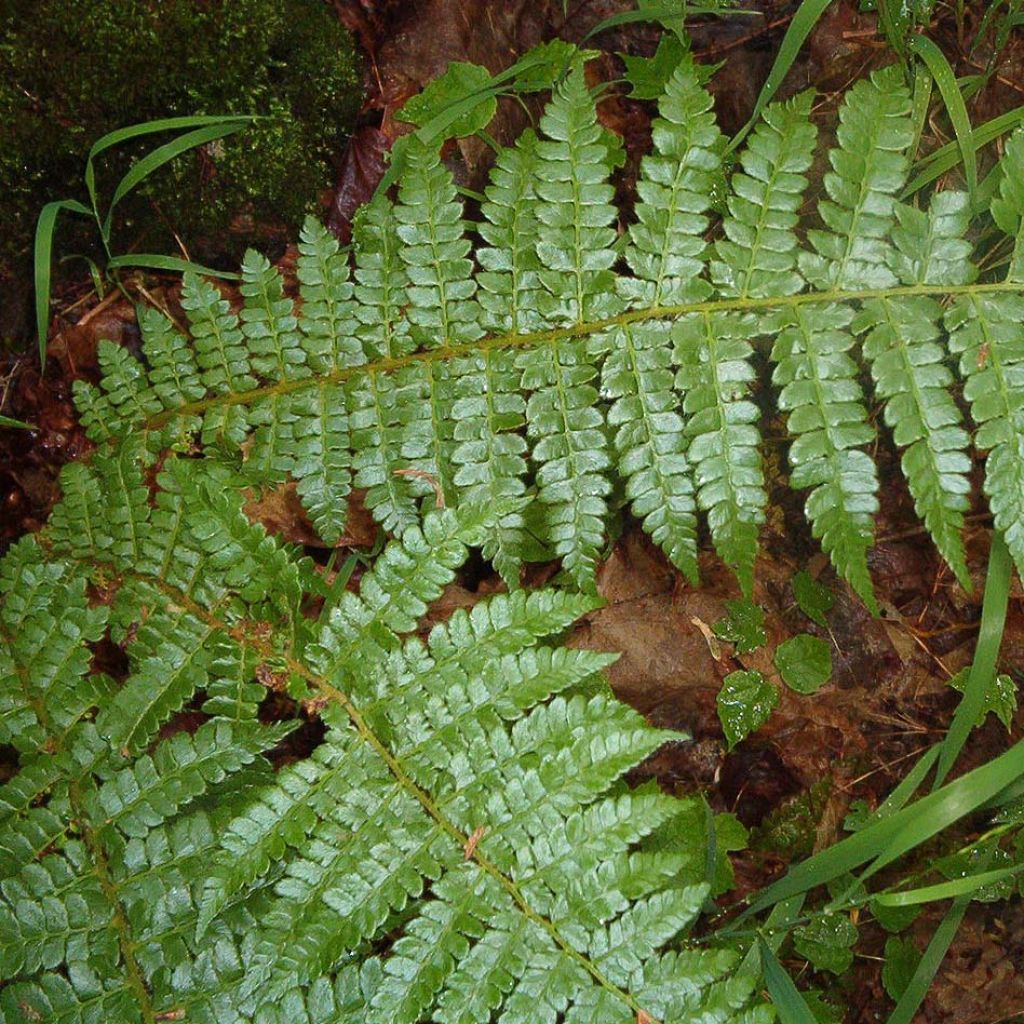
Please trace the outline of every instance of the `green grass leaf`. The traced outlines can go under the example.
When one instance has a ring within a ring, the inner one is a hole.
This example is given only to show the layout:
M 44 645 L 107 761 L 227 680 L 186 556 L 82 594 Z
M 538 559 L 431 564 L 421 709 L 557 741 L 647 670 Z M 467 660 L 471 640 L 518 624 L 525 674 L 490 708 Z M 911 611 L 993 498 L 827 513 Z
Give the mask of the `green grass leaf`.
M 122 178 L 116 187 L 103 220 L 101 231 L 105 242 L 109 245 L 113 211 L 120 201 L 155 171 L 183 153 L 211 142 L 241 131 L 248 127 L 248 122 L 227 121 L 195 129 L 174 139 L 152 151 L 137 161 Z
M 886 1024 L 911 1024 L 954 937 L 969 903 L 969 898 L 965 896 L 957 899 L 951 906 L 936 930 L 889 1019 Z
M 34 246 L 34 276 L 36 324 L 41 373 L 45 371 L 46 344 L 49 325 L 49 309 L 52 275 L 52 256 L 53 240 L 58 216 L 62 210 L 92 217 L 92 211 L 81 203 L 73 200 L 61 200 L 48 203 L 41 210 L 37 223 Z
M 240 280 L 241 274 L 216 269 L 181 258 L 158 254 L 131 253 L 113 257 L 107 264 L 108 269 L 117 269 L 129 267 L 136 267 L 178 273 L 192 272 L 204 276 L 227 280 Z
M 1006 544 L 999 531 L 993 532 L 982 606 L 982 614 L 978 638 L 964 696 L 957 708 L 941 748 L 934 787 L 941 785 L 982 713 L 991 690 L 1006 617 L 1013 562 Z
M 766 986 L 777 1011 L 781 1024 L 817 1024 L 816 1018 L 802 995 L 778 960 L 774 952 L 765 940 L 759 937 L 758 942 Z
M 757 98 L 750 118 L 728 144 L 726 152 L 731 152 L 739 146 L 750 131 L 757 123 L 762 113 L 774 97 L 797 57 L 806 39 L 832 0 L 803 0 L 790 22 L 769 74 Z
M 963 163 L 968 192 L 973 203 L 976 199 L 978 188 L 976 147 L 969 117 L 961 90 L 948 60 L 932 39 L 922 35 L 913 35 L 908 43 L 911 51 L 917 55 L 927 67 L 942 98 L 953 126 Z

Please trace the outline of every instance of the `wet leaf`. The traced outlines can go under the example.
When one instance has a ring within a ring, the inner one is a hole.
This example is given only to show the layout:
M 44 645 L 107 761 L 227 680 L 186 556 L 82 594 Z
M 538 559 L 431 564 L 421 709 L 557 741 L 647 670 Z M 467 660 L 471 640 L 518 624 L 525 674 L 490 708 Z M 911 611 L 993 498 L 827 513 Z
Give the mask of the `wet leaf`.
M 485 128 L 496 112 L 497 102 L 491 73 L 483 66 L 467 62 L 456 61 L 449 64 L 445 74 L 434 80 L 419 94 L 410 98 L 396 114 L 396 118 L 422 128 L 452 106 L 475 97 L 477 102 L 471 104 L 447 125 L 444 132 L 445 137 L 465 137 Z
M 921 911 L 921 906 L 889 906 L 872 900 L 870 904 L 871 911 L 875 919 L 887 932 L 894 933 L 905 930 L 919 915 Z
M 827 615 L 835 603 L 835 595 L 829 588 L 819 583 L 805 571 L 800 571 L 793 577 L 792 586 L 794 597 L 798 606 L 810 619 L 823 628 L 827 627 Z
M 882 970 L 882 981 L 888 995 L 895 1001 L 899 999 L 907 988 L 921 958 L 920 954 L 911 940 L 895 936 L 887 939 L 884 954 L 885 961 Z
M 800 634 L 779 645 L 775 653 L 774 662 L 784 682 L 793 690 L 802 694 L 813 694 L 830 680 L 832 672 L 832 657 L 830 645 L 822 639 L 806 634 Z
M 732 813 L 713 814 L 702 797 L 688 803 L 686 807 L 660 835 L 658 841 L 675 852 L 685 851 L 698 862 L 704 860 L 707 879 L 712 882 L 710 895 L 714 897 L 732 889 L 734 884 L 733 869 L 728 853 L 746 849 L 748 842 L 748 831 Z M 713 867 L 709 862 L 712 852 L 715 857 Z M 713 844 L 709 833 L 712 826 L 714 833 Z
M 726 601 L 725 605 L 728 615 L 714 624 L 713 630 L 720 639 L 734 644 L 738 654 L 750 653 L 763 645 L 768 638 L 764 628 L 764 610 L 754 602 L 744 599 Z
M 802 993 L 806 1003 L 818 1024 L 842 1024 L 845 1014 L 842 1008 L 825 999 L 822 992 L 816 988 Z
M 1016 684 L 1010 675 L 998 674 L 993 678 L 985 695 L 976 725 L 980 726 L 990 712 L 995 714 L 1005 727 L 1010 730 L 1014 713 L 1017 708 Z M 963 669 L 950 679 L 948 685 L 962 693 L 965 689 L 970 668 Z
M 852 948 L 857 940 L 857 929 L 845 914 L 823 914 L 807 925 L 794 931 L 794 944 L 798 953 L 807 959 L 816 970 L 842 974 L 852 965 L 854 958 Z
M 779 692 L 760 672 L 756 671 L 735 671 L 726 676 L 717 697 L 718 715 L 730 750 L 765 722 L 779 702 Z
M 625 69 L 624 77 L 632 85 L 631 98 L 648 100 L 661 98 L 667 83 L 687 52 L 686 47 L 675 35 L 666 34 L 661 37 L 656 51 L 652 57 L 645 57 L 621 54 Z
M 595 50 L 581 50 L 573 44 L 560 39 L 553 39 L 533 47 L 508 70 L 507 74 L 512 76 L 513 86 L 519 92 L 532 92 L 550 89 L 575 62 L 584 61 L 597 54 Z
M 852 832 L 858 831 L 869 823 L 874 813 L 868 804 L 864 799 L 856 799 L 850 802 L 847 814 L 844 819 L 843 827 L 845 831 Z

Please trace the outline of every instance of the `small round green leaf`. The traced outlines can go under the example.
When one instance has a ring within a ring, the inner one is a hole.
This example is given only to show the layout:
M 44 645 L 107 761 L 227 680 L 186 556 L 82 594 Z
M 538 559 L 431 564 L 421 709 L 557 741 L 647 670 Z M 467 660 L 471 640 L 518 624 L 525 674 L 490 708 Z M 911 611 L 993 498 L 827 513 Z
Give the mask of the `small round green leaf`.
M 728 615 L 713 625 L 713 632 L 722 640 L 735 644 L 736 652 L 741 654 L 750 653 L 765 644 L 767 637 L 764 627 L 764 611 L 760 606 L 746 599 L 726 600 L 725 605 Z
M 800 571 L 792 578 L 792 586 L 794 597 L 798 606 L 810 619 L 823 628 L 827 626 L 826 616 L 835 603 L 835 595 L 829 588 L 819 583 L 805 571 Z
M 734 671 L 725 678 L 717 697 L 718 715 L 730 750 L 765 722 L 779 702 L 778 690 L 757 670 L 751 671 Z
M 886 942 L 884 956 L 885 960 L 882 970 L 882 981 L 888 995 L 895 1001 L 899 1000 L 908 986 L 921 959 L 921 955 L 911 940 L 900 937 L 889 937 Z
M 784 682 L 793 690 L 802 694 L 813 694 L 830 679 L 832 672 L 832 661 L 831 648 L 827 642 L 819 638 L 806 634 L 800 634 L 779 645 L 775 653 L 774 662 Z
M 854 958 L 852 948 L 857 940 L 857 930 L 847 915 L 840 913 L 823 914 L 793 933 L 795 947 L 798 953 L 807 959 L 816 970 L 842 974 L 852 965 Z

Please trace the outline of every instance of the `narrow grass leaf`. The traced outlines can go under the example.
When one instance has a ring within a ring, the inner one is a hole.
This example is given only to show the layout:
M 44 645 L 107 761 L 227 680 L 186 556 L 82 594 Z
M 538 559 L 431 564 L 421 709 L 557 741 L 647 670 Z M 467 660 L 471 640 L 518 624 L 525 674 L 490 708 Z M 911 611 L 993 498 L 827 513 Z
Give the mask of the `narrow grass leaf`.
M 903 191 L 901 198 L 906 199 L 940 177 L 955 166 L 962 158 L 959 141 L 955 140 L 941 147 L 918 162 L 915 175 Z M 1024 121 L 1024 105 L 998 116 L 972 129 L 972 135 L 975 152 L 984 146 L 1010 131 Z
M 797 893 L 806 892 L 874 859 L 867 876 L 919 845 L 962 817 L 974 811 L 1024 773 L 1024 742 L 1020 742 L 1000 756 L 887 817 L 869 824 L 851 836 L 817 854 L 791 869 L 783 878 L 766 888 L 740 916 L 741 920 Z
M 948 60 L 936 44 L 927 36 L 915 35 L 910 40 L 910 48 L 926 65 L 943 100 L 955 133 L 963 163 L 968 192 L 973 203 L 976 197 L 978 184 L 976 150 L 971 124 L 962 93 Z
M 736 149 L 759 120 L 763 110 L 769 104 L 791 68 L 807 37 L 832 0 L 803 0 L 788 27 L 773 65 L 757 99 L 750 118 L 726 147 L 726 154 Z
M 36 321 L 41 373 L 45 371 L 46 344 L 49 322 L 49 308 L 52 278 L 52 258 L 53 238 L 59 213 L 64 210 L 90 217 L 93 212 L 81 203 L 73 200 L 60 200 L 45 204 L 40 213 L 37 223 L 34 245 L 34 273 Z
M 778 1013 L 781 1024 L 816 1024 L 816 1018 L 804 998 L 786 971 L 779 962 L 774 952 L 763 938 L 759 938 L 758 943 L 761 955 L 766 987 Z
M 109 236 L 113 211 L 121 200 L 155 171 L 181 154 L 210 142 L 238 132 L 248 127 L 248 123 L 222 122 L 185 133 L 152 151 L 135 163 L 118 184 L 112 197 L 104 219 L 102 229 L 105 239 L 109 240 Z
M 183 273 L 189 271 L 202 275 L 227 280 L 239 280 L 241 276 L 237 273 L 219 270 L 181 258 L 158 254 L 132 253 L 112 258 L 108 263 L 108 269 L 117 269 L 127 267 L 134 267 Z
M 953 903 L 936 930 L 908 985 L 889 1018 L 886 1024 L 911 1024 L 956 933 L 969 903 L 969 897 L 963 895 Z
M 1012 560 L 1006 543 L 999 531 L 993 531 L 982 608 L 982 613 L 977 645 L 964 693 L 941 747 L 934 788 L 942 784 L 981 714 L 994 677 L 1006 617 L 1012 571 Z
M 88 153 L 85 174 L 85 181 L 93 206 L 96 207 L 95 174 L 94 160 L 99 154 L 112 147 L 141 136 L 169 131 L 192 129 L 204 126 L 232 122 L 249 122 L 260 119 L 259 115 L 199 115 L 165 118 L 139 123 L 115 130 L 104 135 L 93 144 Z
M 912 906 L 960 896 L 968 896 L 987 885 L 995 884 L 1018 874 L 1024 869 L 1024 864 L 1012 868 L 1000 869 L 915 889 L 893 893 L 882 893 L 872 897 L 872 902 L 889 907 L 901 907 Z
M 677 4 L 652 5 L 636 10 L 624 11 L 607 17 L 596 24 L 583 38 L 585 42 L 605 31 L 626 24 L 641 22 L 659 22 L 667 28 L 671 19 L 683 20 L 680 13 L 681 5 Z M 741 15 L 764 17 L 762 12 L 733 7 L 707 6 L 686 4 L 685 9 L 685 18 L 709 15 L 724 17 Z

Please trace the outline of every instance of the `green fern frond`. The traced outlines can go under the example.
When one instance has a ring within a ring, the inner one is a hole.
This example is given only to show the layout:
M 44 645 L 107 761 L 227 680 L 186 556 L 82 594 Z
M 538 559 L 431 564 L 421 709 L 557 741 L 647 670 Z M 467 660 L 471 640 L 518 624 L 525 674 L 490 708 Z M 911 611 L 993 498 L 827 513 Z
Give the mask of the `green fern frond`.
M 666 739 L 611 696 L 599 673 L 612 657 L 545 643 L 595 603 L 581 594 L 550 592 L 496 595 L 432 630 L 426 641 L 405 638 L 468 554 L 506 514 L 506 508 L 436 512 L 387 547 L 358 590 L 329 598 L 315 625 L 299 612 L 312 576 L 241 514 L 240 497 L 223 470 L 171 457 L 156 478 L 156 510 L 186 512 L 172 538 L 156 514 L 133 519 L 139 551 L 172 553 L 196 572 L 169 571 L 167 561 L 151 556 L 132 566 L 101 543 L 50 558 L 35 540 L 19 544 L 3 563 L 2 690 L 24 759 L 19 773 L 0 790 L 0 834 L 11 837 L 0 899 L 0 970 L 30 1007 L 61 995 L 73 1020 L 80 1005 L 130 1007 L 123 1019 L 151 1020 L 174 1012 L 199 1020 L 267 1020 L 283 1006 L 310 1006 L 315 993 L 336 1008 L 347 961 L 360 958 L 362 983 L 343 997 L 359 1019 L 416 1023 L 425 1015 L 462 1021 L 482 1007 L 533 1021 L 537 1006 L 583 1019 L 629 1020 L 643 1007 L 634 993 L 648 965 L 690 927 L 705 898 L 703 851 L 644 852 L 643 841 L 687 806 L 649 788 L 630 794 L 620 777 Z M 256 679 L 263 670 L 282 674 L 295 694 L 322 700 L 328 733 L 312 755 L 272 774 L 262 758 L 296 723 L 258 724 Z M 130 654 L 127 677 L 118 683 L 93 670 L 88 650 L 108 629 Z M 209 719 L 194 734 L 157 730 L 199 690 Z M 728 975 L 737 960 L 713 956 L 703 964 L 694 997 Z M 91 475 L 103 503 L 122 488 L 118 474 L 79 467 L 70 476 Z M 117 590 L 111 606 L 89 607 L 86 572 Z M 65 991 L 52 980 L 64 969 L 73 984 Z
M 868 561 L 879 498 L 868 397 L 861 388 L 860 342 L 919 515 L 961 582 L 967 582 L 961 537 L 969 452 L 942 357 L 942 334 L 972 319 L 977 303 L 1015 302 L 1016 254 L 1002 289 L 973 283 L 963 201 L 939 192 L 927 211 L 899 204 L 913 142 L 909 93 L 894 65 L 861 82 L 846 96 L 815 225 L 801 231 L 801 213 L 815 141 L 810 92 L 769 108 L 751 135 L 725 195 L 726 213 L 717 229 L 708 216 L 721 177 L 722 142 L 694 64 L 686 58 L 669 79 L 653 129 L 654 149 L 642 162 L 634 221 L 619 240 L 609 175 L 620 154 L 600 124 L 579 63 L 556 89 L 539 128 L 499 155 L 476 225 L 466 223 L 452 179 L 436 153 L 416 138 L 408 145 L 396 203 L 379 194 L 356 217 L 351 258 L 312 221 L 304 228 L 297 268 L 301 301 L 293 306 L 278 275 L 254 254 L 246 258 L 241 309 L 234 313 L 217 289 L 190 276 L 182 295 L 194 340 L 156 312 L 143 317 L 145 365 L 113 346 L 102 346 L 102 384 L 75 386 L 83 421 L 93 441 L 115 450 L 127 435 L 140 435 L 149 454 L 194 450 L 240 471 L 256 489 L 293 480 L 314 527 L 328 545 L 344 536 L 347 496 L 356 487 L 384 530 L 399 536 L 435 504 L 504 504 L 505 518 L 484 541 L 484 554 L 514 587 L 522 562 L 557 555 L 576 586 L 590 588 L 617 494 L 674 563 L 692 579 L 696 571 L 698 509 L 706 519 L 713 544 L 749 594 L 766 504 L 755 349 L 773 353 L 775 395 L 792 437 L 790 485 L 807 490 L 806 517 L 841 574 L 873 606 Z M 1014 182 L 1023 151 L 1016 135 L 1008 146 L 992 217 L 1017 242 L 1024 205 Z M 1014 487 L 990 481 L 1002 529 L 1009 529 L 1020 500 Z M 97 514 L 96 496 L 71 475 L 67 503 L 80 506 L 83 525 Z M 1016 384 L 1011 373 L 1001 414 L 979 405 L 976 421 L 999 420 L 1004 434 Z M 1003 478 L 1018 472 L 1011 445 L 992 457 Z M 995 427 L 984 427 L 975 446 L 988 451 Z M 935 313 L 948 295 L 955 301 L 941 325 Z M 990 350 L 963 337 L 952 346 Z

